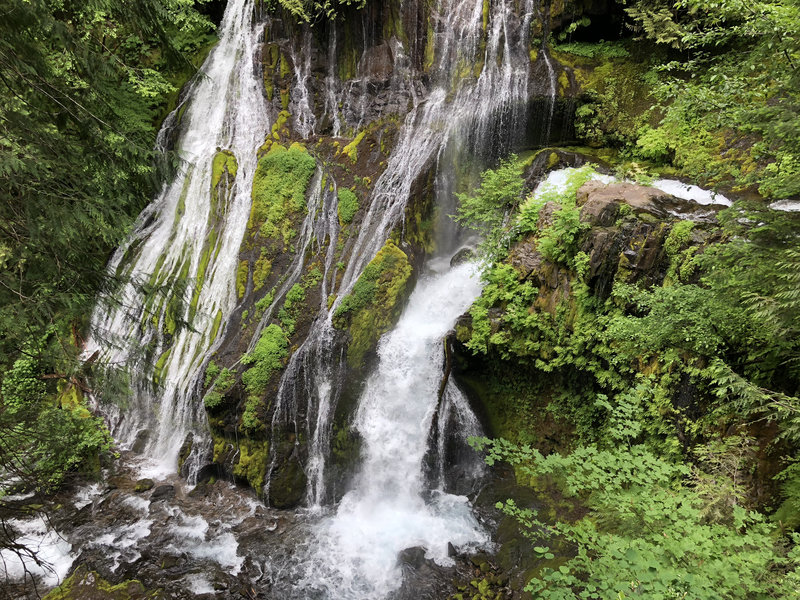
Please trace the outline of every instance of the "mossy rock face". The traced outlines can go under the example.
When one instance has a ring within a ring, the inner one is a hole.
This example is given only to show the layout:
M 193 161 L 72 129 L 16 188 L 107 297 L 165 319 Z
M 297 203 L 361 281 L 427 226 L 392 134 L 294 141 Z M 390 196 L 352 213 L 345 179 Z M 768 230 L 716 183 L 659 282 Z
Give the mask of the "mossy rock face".
M 247 230 L 250 237 L 258 236 L 268 239 L 273 239 L 281 246 L 287 246 L 296 235 L 295 224 L 306 212 L 306 191 L 310 180 L 316 167 L 316 161 L 302 145 L 292 144 L 288 149 L 275 142 L 264 156 L 260 158 L 254 177 L 252 194 L 253 202 Z
M 298 459 L 290 456 L 284 463 L 276 467 L 272 474 L 269 489 L 269 502 L 271 506 L 280 509 L 285 509 L 295 507 L 301 503 L 306 491 L 307 477 Z
M 144 478 L 137 481 L 134 488 L 134 492 L 139 493 L 151 490 L 154 486 L 154 481 L 148 478 Z
M 139 581 L 133 580 L 114 585 L 103 579 L 96 573 L 81 566 L 59 586 L 45 596 L 43 600 L 150 600 L 166 598 L 160 591 L 147 592 Z
M 267 441 L 257 441 L 244 438 L 240 438 L 238 460 L 233 467 L 233 474 L 237 479 L 244 480 L 260 495 L 264 485 L 265 477 L 269 464 L 269 445 Z
M 408 280 L 413 271 L 407 255 L 390 240 L 367 266 L 353 288 L 352 292 L 342 300 L 334 315 L 334 325 L 340 329 L 347 329 L 350 335 L 350 344 L 348 348 L 347 361 L 352 368 L 361 368 L 364 357 L 380 336 L 388 330 L 398 315 Z

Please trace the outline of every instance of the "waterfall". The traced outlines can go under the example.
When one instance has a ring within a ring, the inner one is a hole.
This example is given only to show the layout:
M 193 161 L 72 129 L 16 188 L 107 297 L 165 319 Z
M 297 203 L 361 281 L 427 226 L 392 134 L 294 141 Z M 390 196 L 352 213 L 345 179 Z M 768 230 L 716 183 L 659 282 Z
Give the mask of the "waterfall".
M 471 437 L 482 436 L 484 432 L 464 394 L 452 380 L 448 379 L 441 398 L 434 429 L 431 433 L 435 443 L 430 450 L 433 454 L 433 463 L 432 482 L 440 491 L 453 490 L 460 492 L 469 492 L 473 486 L 485 474 L 486 466 L 481 457 L 469 447 L 466 441 Z
M 547 49 L 544 44 L 541 49 L 541 52 L 547 71 L 549 87 L 549 91 L 547 108 L 548 112 L 544 127 L 544 134 L 542 139 L 545 144 L 549 141 L 556 100 L 557 86 L 558 85 L 556 76 Z
M 440 564 L 453 564 L 448 555 L 448 542 L 461 548 L 489 541 L 471 513 L 466 497 L 436 492 L 427 500 L 422 496 L 426 486 L 422 467 L 431 421 L 436 408 L 444 358 L 442 338 L 479 294 L 481 288 L 475 265 L 464 264 L 449 270 L 427 273 L 418 283 L 395 329 L 382 338 L 379 348 L 379 364 L 367 382 L 359 404 L 355 425 L 364 440 L 363 460 L 354 488 L 343 497 L 335 514 L 318 524 L 311 554 L 305 566 L 307 575 L 300 585 L 324 592 L 324 596 L 341 600 L 380 598 L 399 586 L 402 579 L 396 556 L 405 548 L 423 546 L 427 556 Z
M 264 27 L 253 23 L 254 0 L 230 0 L 219 30 L 219 41 L 202 67 L 184 103 L 167 123 L 180 120 L 180 132 L 175 148 L 183 164 L 173 179 L 165 184 L 159 196 L 142 212 L 128 241 L 114 254 L 108 269 L 112 275 L 125 277 L 113 303 L 99 303 L 93 314 L 87 356 L 98 352 L 106 366 L 124 366 L 133 394 L 127 407 L 106 407 L 113 434 L 122 445 L 130 447 L 139 439 L 146 455 L 155 460 L 154 473 L 168 473 L 176 470 L 179 449 L 189 433 L 194 433 L 194 455 L 206 435 L 205 412 L 193 393 L 203 362 L 222 337 L 226 323 L 236 304 L 235 278 L 239 249 L 250 212 L 252 182 L 257 160 L 256 153 L 270 125 L 262 90 L 260 48 Z M 217 195 L 212 199 L 212 162 L 220 149 L 232 153 L 224 183 L 221 177 Z
M 433 17 L 437 21 L 433 31 L 438 31 L 436 51 L 438 69 L 432 76 L 436 82 L 433 91 L 407 115 L 398 144 L 392 153 L 386 170 L 376 182 L 370 206 L 343 278 L 342 290 L 349 289 L 367 264 L 382 246 L 392 230 L 401 220 L 415 180 L 446 147 L 451 138 L 465 141 L 471 150 L 482 154 L 493 129 L 511 131 L 524 129 L 525 105 L 528 95 L 529 61 L 528 55 L 529 27 L 514 31 L 511 25 L 514 3 L 510 0 L 501 0 L 495 3 L 488 24 L 486 48 L 480 57 L 483 22 L 483 0 L 440 0 Z M 477 79 L 459 79 L 460 69 L 478 64 L 482 61 L 483 67 Z M 523 23 L 528 23 L 533 10 L 533 0 L 526 0 Z M 501 155 L 509 147 L 498 149 Z
M 308 86 L 308 81 L 311 76 L 311 28 L 305 27 L 303 34 L 303 43 L 299 51 L 292 45 L 290 49 L 291 62 L 293 66 L 294 78 L 294 86 L 292 90 L 292 113 L 294 117 L 295 129 L 303 138 L 307 138 L 315 132 L 316 118 L 311 107 L 311 98 Z
M 384 244 L 390 233 L 401 221 L 415 181 L 436 158 L 442 156 L 450 142 L 458 140 L 474 153 L 488 154 L 483 147 L 492 127 L 505 130 L 523 130 L 528 92 L 529 64 L 528 52 L 530 21 L 534 9 L 532 0 L 525 0 L 521 31 L 512 31 L 513 1 L 502 0 L 494 4 L 486 33 L 485 49 L 481 57 L 483 26 L 483 0 L 441 0 L 434 16 L 437 35 L 435 87 L 407 116 L 397 145 L 389 159 L 387 168 L 375 184 L 370 205 L 355 243 L 340 286 L 339 299 L 351 288 L 366 265 Z M 477 78 L 460 82 L 454 81 L 460 67 L 482 61 L 483 67 Z M 508 152 L 507 147 L 495 149 L 498 154 Z M 338 305 L 338 301 L 331 309 L 331 315 Z M 457 87 L 453 98 L 452 85 Z

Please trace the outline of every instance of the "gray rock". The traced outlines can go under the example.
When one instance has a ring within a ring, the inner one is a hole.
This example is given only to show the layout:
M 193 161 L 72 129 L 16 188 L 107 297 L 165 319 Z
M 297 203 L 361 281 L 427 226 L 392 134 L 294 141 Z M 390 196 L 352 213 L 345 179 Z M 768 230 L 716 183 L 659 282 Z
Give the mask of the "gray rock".
M 175 497 L 175 489 L 173 485 L 164 484 L 166 485 L 161 485 L 155 488 L 150 498 L 152 502 L 163 500 L 167 500 L 171 499 Z

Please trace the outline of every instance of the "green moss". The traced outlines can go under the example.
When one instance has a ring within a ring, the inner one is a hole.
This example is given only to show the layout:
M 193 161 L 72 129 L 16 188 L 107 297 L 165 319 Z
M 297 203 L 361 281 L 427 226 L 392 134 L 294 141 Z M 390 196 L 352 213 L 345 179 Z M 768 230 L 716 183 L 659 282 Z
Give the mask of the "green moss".
M 348 329 L 351 338 L 348 350 L 348 363 L 355 368 L 360 367 L 365 354 L 381 335 L 391 327 L 400 310 L 400 303 L 412 270 L 407 255 L 389 240 L 364 270 L 349 295 L 343 298 L 334 316 L 334 325 L 340 329 Z
M 272 288 L 263 298 L 256 302 L 255 307 L 255 312 L 254 319 L 260 319 L 269 306 L 273 303 L 275 294 L 275 288 Z
M 676 223 L 672 228 L 669 234 L 664 241 L 664 249 L 669 257 L 673 257 L 677 255 L 679 250 L 688 242 L 691 236 L 691 232 L 695 225 L 692 221 L 684 220 Z
M 234 371 L 228 368 L 220 369 L 212 360 L 208 366 L 205 373 L 205 386 L 211 386 L 211 388 L 204 398 L 204 405 L 207 410 L 212 411 L 222 405 L 225 394 L 232 388 L 236 381 L 236 375 Z
M 257 292 L 263 287 L 271 273 L 272 267 L 272 263 L 267 257 L 262 254 L 255 262 L 253 270 L 253 279 L 254 291 Z
M 235 178 L 238 170 L 238 163 L 233 153 L 227 150 L 220 150 L 214 156 L 212 162 L 212 178 L 211 185 L 212 189 L 217 188 L 222 178 L 225 173 L 229 174 L 231 178 Z
M 59 383 L 59 397 L 58 402 L 62 409 L 69 411 L 75 416 L 79 418 L 88 418 L 92 416 L 85 403 L 83 394 L 81 390 L 78 386 L 72 384 L 66 385 L 62 385 L 66 382 Z
M 218 310 L 215 317 L 210 336 L 209 343 L 213 342 L 216 338 L 220 328 L 222 320 L 222 311 Z
M 161 592 L 147 592 L 141 583 L 136 580 L 128 580 L 116 585 L 113 585 L 101 577 L 95 572 L 89 571 L 83 566 L 79 566 L 73 574 L 60 585 L 45 596 L 43 600 L 84 600 L 88 598 L 111 600 L 142 600 L 150 598 L 162 597 Z
M 240 478 L 246 479 L 249 485 L 260 495 L 264 486 L 266 472 L 269 465 L 269 445 L 267 441 L 260 441 L 250 440 L 246 438 L 239 438 L 239 450 L 238 461 L 233 467 L 233 475 Z
M 305 300 L 305 288 L 298 283 L 293 285 L 287 293 L 284 305 L 278 313 L 278 319 L 280 320 L 287 335 L 293 335 L 295 328 L 297 319 L 301 308 Z
M 158 385 L 162 382 L 163 378 L 164 372 L 165 367 L 171 353 L 172 348 L 171 347 L 161 354 L 161 355 L 157 361 L 154 368 L 153 380 L 156 385 Z
M 348 224 L 352 221 L 353 217 L 359 208 L 359 203 L 358 198 L 354 192 L 347 188 L 339 188 L 338 193 L 338 215 L 341 225 Z
M 251 395 L 247 397 L 245 404 L 245 408 L 243 412 L 241 425 L 243 430 L 251 433 L 255 433 L 265 430 L 265 425 L 259 415 L 259 410 L 263 403 L 260 397 L 255 395 Z
M 348 157 L 352 163 L 356 163 L 358 159 L 358 146 L 363 140 L 366 134 L 366 130 L 361 132 L 355 137 L 351 143 L 347 145 L 341 150 L 341 154 Z
M 280 59 L 280 76 L 282 79 L 285 78 L 291 74 L 291 70 L 288 62 L 283 54 L 281 54 Z
M 288 339 L 281 327 L 275 324 L 271 324 L 263 330 L 254 350 L 242 357 L 242 363 L 251 367 L 244 373 L 242 378 L 248 392 L 254 395 L 259 395 L 264 393 L 274 372 L 282 368 L 284 359 L 288 356 Z
M 254 178 L 252 195 L 253 202 L 247 230 L 253 237 L 257 233 L 263 237 L 277 239 L 288 245 L 293 237 L 293 221 L 306 213 L 306 190 L 316 167 L 316 160 L 299 144 L 294 144 L 288 149 L 278 144 L 273 144 L 267 153 L 259 161 Z
M 249 264 L 247 260 L 242 260 L 239 264 L 237 271 L 236 286 L 238 299 L 243 298 L 246 291 L 248 277 L 249 275 Z
M 435 59 L 435 33 L 433 27 L 433 21 L 429 20 L 427 29 L 425 53 L 424 66 L 424 70 L 430 70 L 434 63 Z
M 275 44 L 270 44 L 265 47 L 264 58 L 264 83 L 266 95 L 269 102 L 273 102 L 275 86 L 273 80 L 273 75 L 274 75 L 280 59 L 280 52 L 278 46 Z
M 281 136 L 288 136 L 289 132 L 286 125 L 292 115 L 286 110 L 282 110 L 278 115 L 278 117 L 272 126 L 271 133 L 272 138 L 276 141 L 280 141 Z M 271 148 L 267 148 L 268 151 Z

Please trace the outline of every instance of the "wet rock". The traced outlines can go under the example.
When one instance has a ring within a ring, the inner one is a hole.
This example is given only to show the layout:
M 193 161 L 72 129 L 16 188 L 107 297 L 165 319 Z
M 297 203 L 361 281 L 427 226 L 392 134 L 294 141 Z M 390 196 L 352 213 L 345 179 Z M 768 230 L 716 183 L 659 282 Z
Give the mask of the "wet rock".
M 132 445 L 131 449 L 134 453 L 139 454 L 143 453 L 146 448 L 148 443 L 150 439 L 150 430 L 143 429 L 138 432 Z
M 594 180 L 586 183 L 577 191 L 576 200 L 579 207 L 590 206 L 586 213 L 587 221 L 595 225 L 594 221 L 588 220 L 593 213 L 603 213 L 603 206 L 612 203 L 624 203 L 628 205 L 637 213 L 646 212 L 658 218 L 668 217 L 667 206 L 679 200 L 657 189 L 625 182 L 619 182 L 606 184 L 600 181 Z M 580 216 L 584 219 L 584 207 Z
M 150 498 L 151 501 L 154 502 L 162 500 L 169 500 L 175 497 L 175 486 L 166 484 L 165 485 L 161 485 L 155 488 Z
M 398 564 L 402 567 L 420 568 L 426 561 L 425 555 L 426 551 L 424 547 L 414 547 L 408 548 L 400 552 L 398 556 Z
M 194 436 L 192 432 L 189 432 L 186 437 L 179 451 L 178 460 L 178 472 L 185 476 L 186 474 L 183 468 L 187 458 L 189 457 L 191 453 L 193 448 Z
M 475 257 L 475 252 L 473 248 L 467 247 L 463 247 L 454 254 L 450 260 L 450 266 L 454 267 L 469 261 L 473 260 Z
M 399 590 L 389 596 L 390 600 L 438 600 L 447 596 L 455 570 L 453 567 L 443 567 L 436 564 L 433 560 L 425 558 L 425 549 L 421 547 L 412 547 L 402 551 L 398 557 L 398 564 L 401 568 L 403 573 L 403 582 Z
M 273 472 L 270 484 L 270 490 L 269 501 L 271 506 L 282 509 L 291 508 L 299 505 L 305 495 L 307 478 L 299 462 L 296 458 L 291 458 Z
M 394 64 L 392 51 L 389 43 L 384 43 L 366 50 L 363 54 L 358 66 L 358 70 L 361 74 L 376 80 L 385 81 L 391 78 L 394 70 Z
M 164 596 L 148 593 L 139 581 L 126 581 L 117 585 L 113 585 L 94 572 L 83 566 L 79 566 L 72 575 L 65 580 L 58 589 L 52 592 L 46 597 L 55 600 L 141 600 L 147 598 L 160 598 Z
M 555 213 L 559 211 L 561 207 L 557 202 L 549 201 L 543 205 L 539 211 L 537 225 L 537 230 L 542 230 L 553 224 Z
M 151 479 L 145 478 L 137 481 L 134 488 L 134 492 L 139 493 L 151 490 L 154 486 L 154 481 Z
M 722 206 L 706 206 L 687 200 L 675 197 L 656 188 L 625 182 L 617 182 L 607 184 L 594 180 L 586 183 L 577 191 L 577 206 L 581 207 L 581 221 L 596 226 L 603 227 L 613 225 L 622 204 L 627 204 L 640 219 L 654 222 L 679 218 L 704 223 L 714 223 L 716 212 Z

